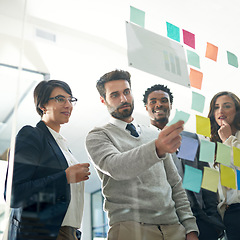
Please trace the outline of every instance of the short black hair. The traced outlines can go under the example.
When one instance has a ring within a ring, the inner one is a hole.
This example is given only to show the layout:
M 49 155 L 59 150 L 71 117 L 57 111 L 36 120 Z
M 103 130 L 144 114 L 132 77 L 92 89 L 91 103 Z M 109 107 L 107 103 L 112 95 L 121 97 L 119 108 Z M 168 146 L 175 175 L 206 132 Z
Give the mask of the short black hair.
M 49 81 L 43 80 L 35 87 L 34 92 L 34 101 L 37 113 L 42 117 L 43 116 L 43 112 L 40 108 L 44 107 L 44 106 L 49 100 L 49 98 L 52 92 L 56 87 L 60 87 L 70 95 L 72 96 L 72 92 L 69 86 L 66 82 L 58 80 L 47 80 Z
M 131 76 L 129 72 L 117 69 L 117 70 L 112 71 L 105 74 L 97 81 L 96 87 L 101 97 L 102 96 L 105 100 L 106 98 L 106 96 L 105 83 L 116 80 L 124 80 L 128 81 L 128 82 L 131 88 L 131 79 L 130 81 Z
M 173 102 L 173 95 L 169 88 L 166 86 L 160 84 L 156 84 L 146 90 L 143 96 L 143 101 L 145 106 L 147 103 L 148 98 L 149 94 L 155 91 L 160 90 L 165 92 L 168 93 L 170 100 L 171 105 Z

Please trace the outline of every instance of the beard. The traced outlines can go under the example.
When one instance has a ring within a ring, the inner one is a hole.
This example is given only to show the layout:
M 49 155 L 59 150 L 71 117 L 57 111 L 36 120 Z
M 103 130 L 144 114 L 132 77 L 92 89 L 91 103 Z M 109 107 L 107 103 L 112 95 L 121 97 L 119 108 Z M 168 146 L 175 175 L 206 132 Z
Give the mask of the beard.
M 164 108 L 160 108 L 158 109 L 164 111 L 165 114 L 162 116 L 154 116 L 154 121 L 161 123 L 168 123 L 169 119 L 169 113 L 168 109 Z M 155 109 L 152 110 L 153 116 L 155 113 Z
M 162 123 L 168 122 L 168 117 L 163 117 L 161 118 L 157 118 L 153 119 L 157 122 Z
M 107 106 L 108 110 L 112 117 L 116 118 L 121 120 L 129 117 L 132 115 L 134 108 L 134 103 L 132 100 L 132 104 L 128 103 L 127 102 L 123 103 L 117 107 L 116 108 L 111 106 L 108 103 Z M 130 108 L 128 109 L 122 109 L 124 110 L 119 109 L 123 106 L 130 106 Z

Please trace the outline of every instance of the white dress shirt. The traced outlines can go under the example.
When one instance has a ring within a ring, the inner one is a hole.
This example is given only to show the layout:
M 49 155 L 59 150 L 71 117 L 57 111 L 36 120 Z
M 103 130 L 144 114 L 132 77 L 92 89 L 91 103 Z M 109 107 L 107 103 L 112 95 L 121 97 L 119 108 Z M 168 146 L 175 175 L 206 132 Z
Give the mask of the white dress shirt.
M 61 226 L 68 226 L 76 228 L 80 228 L 82 219 L 83 212 L 84 198 L 84 182 L 82 181 L 78 183 L 72 183 L 70 184 L 71 194 L 71 198 L 69 206 Z M 68 145 L 66 139 L 60 134 L 48 127 L 49 130 L 51 134 L 52 134 L 58 145 L 62 151 L 67 161 L 69 167 L 70 166 L 80 163 L 80 162 L 76 160 L 70 151 L 68 147 Z

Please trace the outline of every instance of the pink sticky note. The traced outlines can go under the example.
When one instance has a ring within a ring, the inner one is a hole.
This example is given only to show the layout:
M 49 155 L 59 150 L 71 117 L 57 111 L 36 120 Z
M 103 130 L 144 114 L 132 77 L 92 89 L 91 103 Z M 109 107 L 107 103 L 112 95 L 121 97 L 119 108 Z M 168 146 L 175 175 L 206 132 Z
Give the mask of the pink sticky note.
M 218 47 L 212 44 L 207 42 L 206 53 L 205 57 L 206 57 L 213 60 L 213 61 L 217 61 L 218 49 Z
M 187 31 L 183 29 L 182 32 L 183 30 L 183 40 L 185 44 L 193 48 L 194 50 L 195 48 L 195 34 L 191 34 L 193 33 Z

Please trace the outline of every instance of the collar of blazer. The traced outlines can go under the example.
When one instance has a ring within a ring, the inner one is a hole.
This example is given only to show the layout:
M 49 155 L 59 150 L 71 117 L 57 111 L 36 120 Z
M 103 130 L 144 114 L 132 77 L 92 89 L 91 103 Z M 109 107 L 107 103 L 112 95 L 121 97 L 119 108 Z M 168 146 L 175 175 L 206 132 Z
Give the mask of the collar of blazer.
M 52 135 L 48 129 L 46 125 L 43 121 L 41 121 L 35 126 L 38 128 L 42 130 L 47 139 L 49 144 L 52 148 L 55 154 L 60 163 L 62 169 L 64 169 L 68 168 L 67 160 L 66 159 L 60 148 Z

